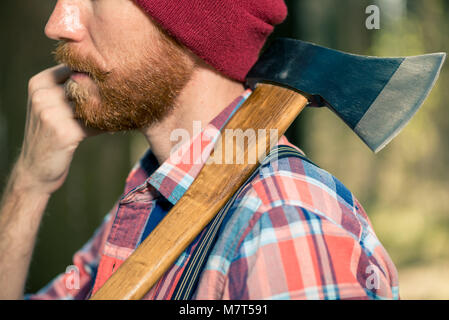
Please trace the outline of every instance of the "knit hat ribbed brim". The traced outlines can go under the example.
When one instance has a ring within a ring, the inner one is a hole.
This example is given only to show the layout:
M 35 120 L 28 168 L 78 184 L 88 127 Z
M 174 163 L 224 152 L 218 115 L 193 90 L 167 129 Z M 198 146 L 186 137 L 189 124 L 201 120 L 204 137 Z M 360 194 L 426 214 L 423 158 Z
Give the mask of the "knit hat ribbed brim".
M 274 26 L 282 22 L 286 18 L 287 9 L 283 0 L 133 0 L 140 6 L 171 35 L 210 65 L 230 78 L 243 82 L 250 69 L 257 60 L 259 53 L 267 38 L 273 30 Z

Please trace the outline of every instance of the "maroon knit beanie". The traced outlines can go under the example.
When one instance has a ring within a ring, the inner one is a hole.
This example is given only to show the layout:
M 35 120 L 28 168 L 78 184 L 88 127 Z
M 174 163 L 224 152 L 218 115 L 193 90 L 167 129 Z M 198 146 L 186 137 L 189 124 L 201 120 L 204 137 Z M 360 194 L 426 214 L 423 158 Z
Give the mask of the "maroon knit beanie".
M 134 0 L 170 34 L 201 58 L 216 69 L 231 78 L 243 82 L 248 72 L 257 60 L 259 53 L 267 38 L 275 26 L 283 21 L 287 14 L 287 9 L 283 0 Z

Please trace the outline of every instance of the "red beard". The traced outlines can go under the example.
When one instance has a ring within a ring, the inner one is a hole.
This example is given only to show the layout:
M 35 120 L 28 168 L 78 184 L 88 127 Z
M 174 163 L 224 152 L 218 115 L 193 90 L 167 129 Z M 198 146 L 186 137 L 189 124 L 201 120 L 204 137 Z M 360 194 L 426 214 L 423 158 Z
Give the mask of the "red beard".
M 108 72 L 102 71 L 90 57 L 82 57 L 71 47 L 70 43 L 60 42 L 54 53 L 56 62 L 65 64 L 75 72 L 82 72 L 90 77 L 91 83 L 83 84 L 71 79 L 66 82 L 66 92 L 68 99 L 74 102 L 76 117 L 84 121 L 86 126 L 112 132 L 145 128 L 160 121 L 174 109 L 176 99 L 191 77 L 194 69 L 194 62 L 183 47 L 170 37 L 160 30 L 160 41 L 154 41 L 161 45 L 157 48 L 146 45 L 150 48 L 139 48 L 141 55 L 134 54 L 132 60 L 129 56 L 120 62 L 119 66 Z

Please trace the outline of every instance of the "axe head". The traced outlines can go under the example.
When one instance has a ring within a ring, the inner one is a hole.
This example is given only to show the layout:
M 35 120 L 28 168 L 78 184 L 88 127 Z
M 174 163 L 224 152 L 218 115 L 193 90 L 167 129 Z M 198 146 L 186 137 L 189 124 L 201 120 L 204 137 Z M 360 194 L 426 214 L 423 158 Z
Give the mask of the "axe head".
M 446 53 L 437 53 L 411 57 L 391 58 L 382 58 L 356 55 L 334 50 L 298 40 L 280 38 L 276 40 L 263 54 L 247 76 L 247 84 L 253 88 L 260 82 L 269 82 L 296 90 L 308 98 L 310 106 L 327 106 L 339 116 L 374 152 L 378 152 L 396 136 L 422 105 L 435 83 L 445 59 Z

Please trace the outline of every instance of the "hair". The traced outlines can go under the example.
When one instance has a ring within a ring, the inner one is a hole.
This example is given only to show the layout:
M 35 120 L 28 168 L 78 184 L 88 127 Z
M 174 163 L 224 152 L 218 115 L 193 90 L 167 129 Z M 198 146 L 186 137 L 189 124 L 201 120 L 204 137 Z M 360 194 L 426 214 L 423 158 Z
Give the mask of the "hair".
M 102 70 L 91 56 L 82 56 L 67 42 L 60 42 L 54 52 L 56 61 L 66 64 L 71 70 L 87 73 L 96 85 L 87 87 L 71 79 L 66 82 L 66 95 L 75 105 L 75 113 L 78 118 L 83 120 L 86 126 L 109 131 L 116 131 L 131 130 L 143 128 L 161 120 L 175 108 L 175 100 L 192 76 L 195 65 L 195 60 L 186 48 L 155 23 L 156 31 L 155 41 L 143 44 L 143 48 L 136 54 L 131 54 L 120 60 L 117 67 L 110 71 Z

